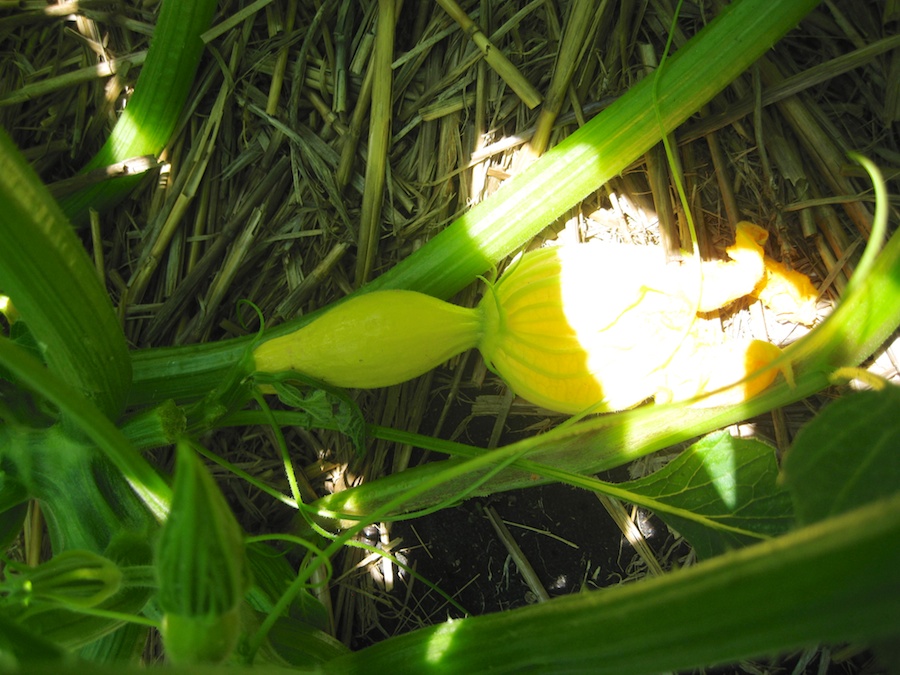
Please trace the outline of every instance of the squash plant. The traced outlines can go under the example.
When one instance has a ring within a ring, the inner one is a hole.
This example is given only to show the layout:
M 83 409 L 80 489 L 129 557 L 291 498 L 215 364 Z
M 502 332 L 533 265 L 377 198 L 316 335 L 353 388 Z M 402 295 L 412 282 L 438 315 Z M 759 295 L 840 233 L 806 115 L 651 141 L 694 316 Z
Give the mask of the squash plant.
M 605 484 L 590 474 L 809 395 L 870 355 L 900 325 L 900 237 L 894 235 L 875 259 L 881 241 L 873 237 L 863 270 L 832 317 L 779 358 L 794 376 L 737 405 L 704 409 L 669 403 L 580 420 L 492 452 L 322 415 L 294 383 L 304 375 L 256 375 L 266 342 L 242 339 L 212 344 L 128 352 L 110 304 L 70 224 L 4 132 L 0 135 L 0 290 L 6 297 L 7 334 L 1 338 L 0 528 L 8 544 L 23 525 L 26 501 L 37 500 L 46 514 L 54 557 L 32 568 L 8 566 L 0 600 L 0 650 L 3 668 L 53 661 L 55 671 L 83 670 L 86 664 L 132 659 L 151 627 L 162 630 L 170 660 L 188 671 L 197 663 L 238 662 L 272 673 L 274 668 L 323 672 L 372 672 L 402 664 L 415 671 L 562 669 L 622 673 L 658 672 L 768 653 L 821 640 L 886 643 L 900 631 L 900 506 L 896 466 L 897 390 L 889 388 L 833 405 L 799 437 L 783 470 L 786 490 L 776 484 L 777 468 L 769 450 L 713 435 L 694 446 L 667 473 L 628 485 Z M 558 480 L 648 506 L 686 532 L 708 559 L 691 569 L 624 587 L 560 598 L 541 606 L 434 626 L 352 653 L 328 635 L 311 588 L 329 570 L 330 558 L 368 523 L 439 509 L 462 498 L 533 484 Z M 817 3 L 741 0 L 730 5 L 668 62 L 658 77 L 646 80 L 413 255 L 359 291 L 358 302 L 375 291 L 448 297 L 509 254 L 537 231 L 656 143 L 737 76 Z M 246 538 L 197 454 L 210 455 L 195 439 L 217 427 L 258 423 L 332 425 L 447 453 L 452 457 L 305 504 L 295 480 L 292 495 L 272 495 L 299 509 L 297 533 Z M 244 409 L 259 387 L 271 388 L 299 409 L 273 412 Z M 139 451 L 173 443 L 178 449 L 173 480 Z M 272 539 L 281 539 L 309 551 L 298 571 L 273 554 Z M 728 485 L 759 488 L 740 493 L 736 511 L 702 506 Z M 850 454 L 832 431 L 851 425 L 862 449 Z M 273 341 L 301 329 L 313 316 L 280 325 L 264 337 Z M 173 87 L 168 71 L 140 83 L 152 102 L 154 87 Z M 330 410 L 346 401 L 326 386 Z M 179 92 L 194 74 L 177 72 Z M 842 498 L 823 504 L 824 491 Z M 166 9 L 193 4 L 163 1 Z M 877 233 L 886 228 L 883 205 Z

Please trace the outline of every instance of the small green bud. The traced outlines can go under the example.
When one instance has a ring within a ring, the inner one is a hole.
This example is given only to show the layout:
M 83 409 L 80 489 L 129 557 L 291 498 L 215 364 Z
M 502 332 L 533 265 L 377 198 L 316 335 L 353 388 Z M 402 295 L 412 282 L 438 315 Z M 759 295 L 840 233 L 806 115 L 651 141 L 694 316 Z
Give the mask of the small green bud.
M 28 605 L 35 601 L 49 601 L 77 607 L 95 607 L 118 592 L 122 581 L 122 572 L 114 562 L 102 556 L 86 550 L 69 550 L 56 555 L 50 560 L 34 568 L 22 567 L 9 574 L 5 585 L 10 597 Z
M 167 652 L 175 662 L 221 661 L 233 650 L 235 639 L 230 632 L 238 630 L 237 610 L 249 586 L 249 576 L 246 564 L 242 532 L 220 490 L 187 441 L 178 442 L 171 510 L 162 530 L 157 550 L 156 566 L 159 583 L 159 604 L 165 615 L 163 634 Z

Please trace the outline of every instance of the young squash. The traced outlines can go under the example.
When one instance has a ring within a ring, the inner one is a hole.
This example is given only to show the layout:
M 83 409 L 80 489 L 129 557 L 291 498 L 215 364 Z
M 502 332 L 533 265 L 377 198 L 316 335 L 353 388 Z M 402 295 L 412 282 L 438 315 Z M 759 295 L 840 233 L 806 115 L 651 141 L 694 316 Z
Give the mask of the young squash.
M 365 388 L 393 385 L 425 373 L 460 352 L 477 346 L 487 363 L 520 396 L 547 409 L 572 414 L 588 410 L 597 412 L 626 409 L 653 397 L 659 402 L 698 399 L 700 405 L 724 405 L 741 401 L 767 387 L 777 377 L 777 369 L 765 367 L 780 356 L 779 348 L 761 341 L 727 342 L 698 330 L 697 312 L 709 312 L 745 295 L 756 294 L 765 299 L 765 283 L 779 273 L 762 252 L 767 233 L 751 223 L 739 223 L 735 245 L 726 249 L 731 260 L 682 265 L 662 265 L 658 251 L 649 247 L 592 245 L 540 249 L 523 255 L 484 296 L 476 309 L 462 308 L 413 291 L 376 291 L 350 299 L 298 331 L 263 343 L 253 352 L 259 372 L 295 370 L 338 387 Z
M 450 358 L 477 345 L 482 333 L 481 311 L 477 309 L 460 307 L 421 293 L 403 290 L 387 290 L 367 293 L 347 300 L 314 321 L 293 333 L 263 342 L 254 351 L 256 369 L 265 372 L 294 370 L 331 385 L 349 388 L 376 388 L 398 384 L 428 372 Z

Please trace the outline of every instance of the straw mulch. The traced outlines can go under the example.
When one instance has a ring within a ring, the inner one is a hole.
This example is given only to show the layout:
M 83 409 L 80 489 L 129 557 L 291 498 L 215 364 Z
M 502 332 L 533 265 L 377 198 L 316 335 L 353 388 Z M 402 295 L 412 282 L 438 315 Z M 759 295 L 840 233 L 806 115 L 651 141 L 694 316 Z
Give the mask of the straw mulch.
M 405 257 L 516 171 L 541 109 L 527 106 L 438 2 L 399 2 L 390 96 L 386 156 L 379 156 L 377 135 L 370 137 L 371 96 L 385 83 L 370 77 L 378 2 L 287 0 L 247 13 L 235 24 L 220 23 L 248 3 L 224 2 L 179 132 L 164 155 L 165 171 L 151 173 L 131 198 L 85 235 L 135 348 L 208 341 L 257 330 L 257 316 L 238 301 L 252 300 L 270 325 L 327 304 Z M 866 239 L 873 207 L 869 181 L 845 156 L 853 149 L 878 161 L 898 193 L 900 94 L 900 3 L 827 1 L 764 58 L 678 131 L 679 162 L 706 255 L 720 253 L 741 218 L 764 224 L 773 234 L 769 252 L 810 275 L 823 291 L 822 314 L 842 290 Z M 47 16 L 43 2 L 0 3 L 0 119 L 48 184 L 72 176 L 101 144 L 137 76 L 133 56 L 146 48 L 157 4 L 81 0 L 77 14 Z M 571 56 L 574 72 L 548 140 L 551 146 L 647 74 L 662 53 L 672 12 L 669 1 L 594 2 L 580 42 L 563 39 L 570 12 L 585 4 L 572 1 L 502 2 L 483 0 L 461 5 L 534 92 L 546 93 L 555 64 Z M 406 385 L 357 395 L 368 422 L 487 445 L 552 426 L 558 419 L 513 398 L 473 354 Z M 677 242 L 685 223 L 663 154 L 654 151 L 549 227 L 544 238 L 572 242 L 593 238 L 640 243 Z M 357 565 L 364 554 L 347 554 L 333 596 L 338 637 L 357 644 L 453 614 L 441 601 L 430 610 L 418 605 L 425 588 L 394 579 L 395 593 L 384 593 L 396 568 Z M 344 438 L 328 432 L 286 430 L 294 459 L 321 493 L 423 461 L 420 451 L 377 441 L 359 461 Z M 269 431 L 219 433 L 204 441 L 210 448 L 274 484 L 284 483 Z M 291 515 L 240 481 L 221 475 L 226 491 L 249 532 L 283 528 Z M 757 430 L 783 448 L 819 400 L 758 420 Z M 687 2 L 682 9 L 675 49 L 716 13 L 717 2 Z M 451 595 L 470 582 L 497 589 L 498 607 L 521 605 L 522 597 L 505 597 L 497 579 L 456 579 L 439 573 L 437 580 Z M 427 550 L 428 542 L 396 541 L 388 527 L 370 536 L 395 551 Z M 775 341 L 793 339 L 798 333 L 773 323 L 754 326 Z M 745 308 L 727 323 L 728 330 L 743 331 L 759 318 Z M 886 350 L 876 367 L 896 376 L 897 356 Z M 116 64 L 115 76 L 97 77 L 96 64 Z M 615 574 L 590 575 L 584 576 L 599 585 L 615 582 Z M 627 575 L 631 549 L 625 548 L 619 576 Z M 456 300 L 471 304 L 479 289 L 471 288 Z

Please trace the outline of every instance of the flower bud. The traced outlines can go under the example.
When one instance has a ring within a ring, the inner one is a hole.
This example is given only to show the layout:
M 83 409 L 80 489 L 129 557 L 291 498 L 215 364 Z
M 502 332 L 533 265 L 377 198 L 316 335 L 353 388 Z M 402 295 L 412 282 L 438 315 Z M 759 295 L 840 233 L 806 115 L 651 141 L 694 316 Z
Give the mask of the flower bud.
M 178 443 L 172 505 L 158 544 L 156 565 L 159 584 L 159 604 L 164 613 L 162 632 L 167 654 L 173 663 L 213 663 L 225 660 L 234 648 L 239 630 L 238 610 L 249 584 L 241 529 L 214 480 L 186 441 Z
M 122 572 L 114 562 L 102 556 L 86 550 L 69 550 L 58 554 L 48 561 L 34 568 L 23 567 L 8 575 L 7 583 L 10 589 L 10 596 L 28 605 L 35 601 L 47 601 L 87 608 L 98 605 L 115 594 L 121 586 Z

